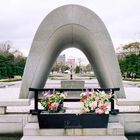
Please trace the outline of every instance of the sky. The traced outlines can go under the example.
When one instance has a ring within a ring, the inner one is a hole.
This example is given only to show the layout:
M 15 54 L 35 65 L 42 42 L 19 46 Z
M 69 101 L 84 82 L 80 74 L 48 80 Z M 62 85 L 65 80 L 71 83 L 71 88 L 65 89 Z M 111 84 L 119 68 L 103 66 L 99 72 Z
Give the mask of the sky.
M 115 49 L 125 44 L 136 41 L 140 41 L 140 0 L 0 0 L 0 42 L 10 41 L 11 42 L 13 47 L 20 50 L 27 57 L 35 34 L 38 27 L 42 21 L 47 15 L 50 12 L 56 8 L 63 5 L 72 4 L 76 4 L 84 6 L 90 9 L 98 15 L 102 20 L 106 26 L 112 39 L 114 45 L 114 49 Z M 86 62 L 85 57 L 80 51 L 76 49 L 75 51 L 77 55 L 76 55 L 70 52 L 73 52 L 73 48 L 72 48 L 68 50 L 66 50 L 61 54 L 65 53 L 69 58 L 73 54 L 73 56 L 77 56 L 77 60 L 79 58 Z

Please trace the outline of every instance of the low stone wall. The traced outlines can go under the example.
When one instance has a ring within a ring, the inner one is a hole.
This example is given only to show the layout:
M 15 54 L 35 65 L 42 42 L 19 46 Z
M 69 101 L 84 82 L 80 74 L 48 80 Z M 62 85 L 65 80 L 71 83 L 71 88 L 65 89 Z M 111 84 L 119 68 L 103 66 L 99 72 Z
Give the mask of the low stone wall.
M 29 115 L 27 114 L 3 114 L 5 115 L 0 115 L 0 134 L 10 134 L 19 133 L 23 133 L 23 129 L 27 123 L 28 121 Z
M 123 113 L 125 114 L 121 114 L 117 117 L 119 117 L 119 121 L 124 127 L 125 133 L 134 134 L 140 134 L 140 113 Z
M 22 106 L 29 106 L 31 101 L 29 100 L 31 99 L 0 99 L 0 114 L 6 114 L 7 107 L 12 106 L 19 106 L 17 107 Z

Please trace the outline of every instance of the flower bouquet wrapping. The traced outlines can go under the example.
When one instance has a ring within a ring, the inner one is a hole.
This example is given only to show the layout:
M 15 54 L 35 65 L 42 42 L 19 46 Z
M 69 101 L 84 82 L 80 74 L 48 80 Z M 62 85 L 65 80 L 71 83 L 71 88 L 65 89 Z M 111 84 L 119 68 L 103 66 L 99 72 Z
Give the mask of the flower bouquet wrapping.
M 55 92 L 51 93 L 49 90 L 48 92 L 44 94 L 42 99 L 40 101 L 41 104 L 45 109 L 46 110 L 51 113 L 59 112 L 63 107 L 63 102 L 65 98 L 65 95 L 63 93 Z

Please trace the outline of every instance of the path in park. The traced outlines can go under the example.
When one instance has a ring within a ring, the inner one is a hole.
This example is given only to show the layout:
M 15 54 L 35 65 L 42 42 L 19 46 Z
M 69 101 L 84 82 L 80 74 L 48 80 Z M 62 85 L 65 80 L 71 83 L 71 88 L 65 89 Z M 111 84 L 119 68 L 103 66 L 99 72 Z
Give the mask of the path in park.
M 0 98 L 6 98 L 6 99 L 10 98 L 10 99 L 14 98 L 18 98 L 20 89 L 21 82 L 19 81 L 17 82 L 8 83 L 6 84 L 0 83 L 1 84 L 5 87 L 4 88 L 0 88 Z M 140 87 L 136 86 L 139 84 L 137 83 L 124 81 L 125 90 L 127 97 L 131 99 L 132 97 L 138 99 L 140 99 Z M 7 112 L 11 113 L 14 112 L 25 113 L 29 112 L 30 108 L 34 107 L 33 106 L 33 104 L 29 107 L 9 107 L 7 108 Z M 51 80 L 49 79 L 46 84 L 46 87 L 54 88 L 55 87 L 60 87 L 60 80 Z M 99 87 L 96 79 L 91 79 L 93 80 L 85 80 L 85 87 Z M 129 107 L 129 106 L 124 107 L 125 106 L 117 108 L 122 112 L 133 111 L 138 111 L 138 107 L 137 106 L 133 106 Z M 18 140 L 22 137 L 20 136 L 9 136 L 5 135 L 7 136 L 0 136 L 0 139 L 11 140 Z M 129 135 L 128 140 L 136 140 L 140 139 L 140 136 L 130 136 Z M 72 108 L 72 103 L 71 106 Z
M 21 81 L 17 81 L 19 82 L 5 83 L 0 83 L 3 87 L 0 88 L 0 98 L 3 99 L 14 99 L 19 97 L 19 96 Z M 136 85 L 140 84 L 138 83 L 137 83 L 129 81 L 123 81 L 125 89 L 126 96 L 129 101 L 129 99 L 133 100 L 137 100 L 139 99 L 140 101 L 140 87 Z M 60 88 L 61 82 L 61 80 L 54 80 L 48 79 L 46 83 L 45 87 L 50 88 Z M 98 88 L 99 86 L 97 80 L 98 79 L 94 79 L 88 80 L 88 79 L 83 81 L 85 81 L 85 88 Z M 133 106 L 131 107 L 128 106 L 124 107 L 119 107 L 119 108 L 122 112 L 129 111 L 136 111 L 138 110 L 138 106 Z M 15 108 L 11 108 L 9 109 L 16 110 L 17 110 L 16 108 L 14 109 Z M 24 108 L 20 110 L 22 110 L 23 111 L 27 109 Z
M 18 98 L 19 93 L 21 84 L 21 81 L 16 81 L 18 82 L 2 83 L 1 81 L 0 86 L 0 98 Z M 128 81 L 123 81 L 123 82 L 125 89 L 126 94 L 131 94 L 131 92 L 134 96 L 134 92 L 136 94 L 140 93 L 140 87 L 139 85 L 140 83 L 136 82 L 138 83 L 134 82 Z M 48 79 L 45 86 L 47 88 L 60 88 L 61 86 L 61 80 L 54 80 Z M 85 81 L 85 88 L 98 88 L 99 86 L 97 79 L 86 80 L 82 79 Z

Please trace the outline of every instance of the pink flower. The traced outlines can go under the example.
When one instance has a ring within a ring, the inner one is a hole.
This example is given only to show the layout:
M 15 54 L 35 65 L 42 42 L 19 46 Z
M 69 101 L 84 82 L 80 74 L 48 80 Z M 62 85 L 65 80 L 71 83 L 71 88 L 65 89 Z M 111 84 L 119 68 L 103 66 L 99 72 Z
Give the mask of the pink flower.
M 99 102 L 100 98 L 99 100 L 99 97 L 96 97 L 95 100 L 97 102 Z
M 53 103 L 51 103 L 49 107 L 50 110 L 57 110 L 59 105 L 59 103 L 55 102 Z
M 100 108 L 100 109 L 105 110 L 107 109 L 107 105 L 105 104 L 103 104 Z
M 97 114 L 103 114 L 107 113 L 107 110 L 109 113 L 108 109 L 109 111 L 108 107 L 110 104 L 110 100 L 108 100 L 112 97 L 105 94 L 107 93 L 103 92 L 99 92 L 101 91 L 95 92 L 90 92 L 88 91 L 80 94 L 82 103 L 83 101 L 84 111 L 87 112 L 95 112 Z
M 96 114 L 104 114 L 104 110 L 103 110 L 99 108 L 98 108 L 96 109 L 95 110 Z

